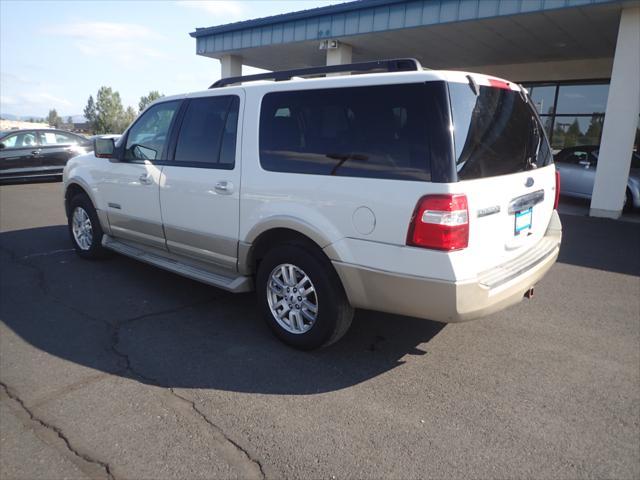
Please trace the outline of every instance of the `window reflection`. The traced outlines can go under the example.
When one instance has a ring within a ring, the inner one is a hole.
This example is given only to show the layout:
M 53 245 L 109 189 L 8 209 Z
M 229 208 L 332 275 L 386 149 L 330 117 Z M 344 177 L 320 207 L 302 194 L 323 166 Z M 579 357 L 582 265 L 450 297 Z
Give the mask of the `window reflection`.
M 554 113 L 554 106 L 556 89 L 556 85 L 544 85 L 531 88 L 530 93 L 532 99 L 538 111 L 542 115 Z
M 599 145 L 601 136 L 604 119 L 604 115 L 593 115 L 591 116 L 557 116 L 554 125 L 551 144 L 554 149 L 559 149 L 581 145 Z
M 553 149 L 556 151 L 563 148 L 584 145 L 599 145 L 601 138 L 609 86 L 607 83 L 561 84 L 544 83 L 528 85 L 532 100 L 537 108 Z
M 605 114 L 609 85 L 562 85 L 559 87 L 556 113 L 561 114 L 591 114 L 596 113 Z

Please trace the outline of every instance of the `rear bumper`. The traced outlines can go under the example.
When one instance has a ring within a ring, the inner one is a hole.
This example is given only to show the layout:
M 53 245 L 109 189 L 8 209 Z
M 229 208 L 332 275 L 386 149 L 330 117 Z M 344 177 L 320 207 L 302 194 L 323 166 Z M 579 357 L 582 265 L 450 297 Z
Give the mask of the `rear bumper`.
M 544 238 L 538 244 L 517 258 L 490 270 L 479 274 L 473 281 L 459 282 L 450 282 L 423 277 L 411 276 L 367 268 L 335 261 L 333 263 L 342 281 L 351 304 L 355 307 L 368 309 L 444 322 L 460 322 L 488 315 L 520 302 L 528 290 L 546 274 L 558 257 L 562 233 L 560 219 L 555 211 Z

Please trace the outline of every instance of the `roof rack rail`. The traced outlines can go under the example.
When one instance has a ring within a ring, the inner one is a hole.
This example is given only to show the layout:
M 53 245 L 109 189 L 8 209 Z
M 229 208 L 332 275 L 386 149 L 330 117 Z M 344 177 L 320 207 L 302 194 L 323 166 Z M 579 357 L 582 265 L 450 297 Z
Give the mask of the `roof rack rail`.
M 221 79 L 212 84 L 209 88 L 218 88 L 233 84 L 264 80 L 284 81 L 289 80 L 293 77 L 299 77 L 335 73 L 358 72 L 379 72 L 420 71 L 422 67 L 418 60 L 411 58 L 399 58 L 397 59 L 392 59 L 337 65 L 304 68 L 270 72 L 268 73 L 243 76 L 230 77 Z

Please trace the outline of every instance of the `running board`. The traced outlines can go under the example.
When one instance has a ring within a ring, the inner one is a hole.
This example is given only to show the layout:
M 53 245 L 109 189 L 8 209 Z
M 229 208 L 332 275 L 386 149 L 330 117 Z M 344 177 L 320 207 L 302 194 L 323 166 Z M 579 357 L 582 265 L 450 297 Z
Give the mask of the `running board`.
M 245 276 L 228 276 L 211 272 L 202 268 L 182 263 L 176 260 L 159 255 L 131 245 L 119 241 L 105 234 L 102 240 L 103 247 L 132 258 L 158 267 L 185 277 L 235 293 L 249 292 L 253 290 L 252 278 Z

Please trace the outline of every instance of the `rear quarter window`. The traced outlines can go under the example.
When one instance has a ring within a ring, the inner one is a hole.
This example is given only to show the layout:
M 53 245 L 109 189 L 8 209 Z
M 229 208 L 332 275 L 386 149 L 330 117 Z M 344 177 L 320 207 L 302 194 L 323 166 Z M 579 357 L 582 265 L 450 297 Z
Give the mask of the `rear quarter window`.
M 446 86 L 441 82 L 430 83 L 341 88 L 268 93 L 263 99 L 260 120 L 260 161 L 263 168 L 270 171 L 293 173 L 427 181 L 432 179 L 432 164 L 442 161 L 450 150 L 450 143 L 447 143 L 448 109 L 446 102 Z

